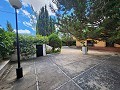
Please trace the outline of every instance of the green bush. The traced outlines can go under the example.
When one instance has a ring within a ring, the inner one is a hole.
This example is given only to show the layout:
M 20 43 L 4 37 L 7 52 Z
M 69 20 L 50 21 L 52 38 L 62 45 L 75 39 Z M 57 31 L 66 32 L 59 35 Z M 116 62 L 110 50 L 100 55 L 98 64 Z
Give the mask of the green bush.
M 36 51 L 34 43 L 34 39 L 36 39 L 32 36 L 28 35 L 19 35 L 20 48 L 20 52 L 22 57 L 28 58 L 33 55 L 34 55 Z
M 49 45 L 53 47 L 52 50 L 54 53 L 55 49 L 56 48 L 60 48 L 60 50 L 62 46 L 62 42 L 61 39 L 57 36 L 59 35 L 57 35 L 53 33 L 54 34 L 52 34 L 48 37 L 49 39 Z
M 13 44 L 15 40 L 15 34 L 13 32 L 5 31 L 5 30 L 0 28 L 0 57 L 1 55 L 2 59 L 6 59 L 5 58 L 13 53 L 14 53 L 14 45 Z
M 34 43 L 37 45 L 48 44 L 48 37 L 39 35 L 36 35 Z
M 67 46 L 71 46 L 76 45 L 76 40 L 73 39 L 73 36 L 68 33 L 62 33 L 62 38 L 61 36 L 62 40 L 62 45 Z
M 36 45 L 41 45 L 45 43 L 47 43 L 48 39 L 49 38 L 38 35 L 36 36 L 25 35 L 19 35 L 20 41 L 20 52 L 22 57 L 28 58 L 32 56 L 36 53 Z
M 48 43 L 48 39 L 49 38 L 38 35 L 34 36 L 26 35 L 21 35 L 20 33 L 19 37 L 20 49 L 20 53 L 22 57 L 28 58 L 35 54 L 36 52 L 36 45 L 41 45 L 45 43 Z M 4 59 L 14 53 L 16 45 L 15 46 L 16 42 L 16 34 L 13 32 L 5 31 L 5 30 L 0 28 L 0 58 L 1 56 L 3 60 Z
M 75 46 L 76 45 L 76 41 L 75 40 L 67 41 L 62 40 L 62 45 L 65 46 Z

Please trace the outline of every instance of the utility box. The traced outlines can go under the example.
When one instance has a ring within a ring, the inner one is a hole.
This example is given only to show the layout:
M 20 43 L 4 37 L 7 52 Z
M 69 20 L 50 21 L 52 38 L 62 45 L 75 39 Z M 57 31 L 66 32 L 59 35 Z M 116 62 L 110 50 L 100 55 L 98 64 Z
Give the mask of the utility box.
M 36 50 L 37 48 L 36 53 L 37 58 L 38 57 L 42 56 L 46 56 L 46 49 L 45 44 L 41 45 L 36 45 Z

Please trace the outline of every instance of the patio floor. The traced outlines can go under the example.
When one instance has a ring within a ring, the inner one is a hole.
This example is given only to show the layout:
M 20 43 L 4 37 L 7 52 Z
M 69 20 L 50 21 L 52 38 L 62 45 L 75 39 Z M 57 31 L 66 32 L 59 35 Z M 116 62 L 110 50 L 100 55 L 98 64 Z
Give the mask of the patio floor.
M 17 63 L 15 63 L 11 64 L 9 68 L 6 72 L 3 77 L 0 78 L 0 90 L 120 90 L 120 54 L 118 53 L 102 52 L 89 50 L 88 54 L 87 55 L 83 55 L 79 49 L 76 49 L 67 47 L 63 47 L 61 53 L 59 54 L 50 54 L 46 56 L 37 58 L 36 59 L 23 61 L 21 63 L 22 68 L 23 66 L 23 71 L 24 77 L 18 80 L 16 78 L 16 71 Z

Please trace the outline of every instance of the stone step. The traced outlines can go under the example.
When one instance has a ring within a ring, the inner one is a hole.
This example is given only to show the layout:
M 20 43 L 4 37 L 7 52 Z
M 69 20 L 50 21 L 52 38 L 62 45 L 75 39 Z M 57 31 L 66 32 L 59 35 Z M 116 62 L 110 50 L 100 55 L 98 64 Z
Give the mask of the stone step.
M 7 69 L 9 65 L 10 61 L 11 60 L 4 60 L 6 61 L 1 61 L 0 64 L 0 78 L 3 74 Z

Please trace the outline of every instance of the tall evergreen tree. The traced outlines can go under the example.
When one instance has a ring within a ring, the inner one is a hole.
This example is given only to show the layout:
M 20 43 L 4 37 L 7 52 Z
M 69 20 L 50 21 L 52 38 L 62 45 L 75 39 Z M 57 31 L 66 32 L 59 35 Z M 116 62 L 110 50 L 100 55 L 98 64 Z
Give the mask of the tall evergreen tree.
M 11 24 L 8 20 L 7 22 L 7 26 L 6 24 L 7 31 L 13 32 L 13 29 Z
M 50 16 L 49 28 L 49 33 L 51 33 L 55 32 L 55 26 L 54 22 L 55 22 Z
M 48 35 L 49 33 L 49 16 L 46 5 L 45 6 L 45 15 L 44 13 L 45 19 L 44 17 L 45 21 L 44 19 L 45 25 L 45 29 L 44 27 L 45 31 L 45 35 Z
M 43 28 L 44 22 L 43 23 L 44 15 L 44 7 L 42 7 L 39 13 L 39 14 L 36 27 L 36 34 L 39 34 L 45 36 L 44 31 L 44 26 Z
M 50 35 L 55 29 L 55 28 L 53 21 L 55 21 L 50 17 L 49 16 L 46 5 L 44 6 L 46 7 L 42 7 L 39 13 L 39 14 L 36 27 L 36 34 L 42 35 L 43 36 Z

